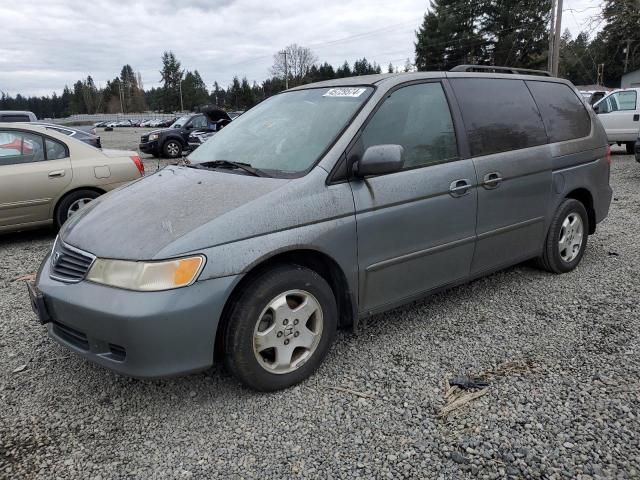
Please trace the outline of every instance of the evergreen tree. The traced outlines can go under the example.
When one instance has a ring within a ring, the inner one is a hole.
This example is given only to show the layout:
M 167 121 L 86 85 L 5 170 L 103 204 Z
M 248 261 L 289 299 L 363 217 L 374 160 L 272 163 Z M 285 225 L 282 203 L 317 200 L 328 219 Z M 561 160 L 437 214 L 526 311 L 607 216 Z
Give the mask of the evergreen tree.
M 548 55 L 548 27 L 550 20 L 551 0 L 493 0 L 480 2 L 480 12 L 482 16 L 480 32 L 486 40 L 483 51 L 483 63 L 501 66 L 512 66 L 524 68 L 546 68 Z
M 345 61 L 342 66 L 337 69 L 336 72 L 336 77 L 339 78 L 343 78 L 347 77 L 352 76 L 352 74 L 351 69 L 347 61 Z
M 418 70 L 448 70 L 457 65 L 468 63 L 476 63 L 482 56 L 482 48 L 484 41 L 478 30 L 479 26 L 477 20 L 481 13 L 479 0 L 468 1 L 460 0 L 431 0 L 430 8 L 424 17 L 423 22 L 417 33 L 417 38 L 415 44 L 415 64 Z
M 162 108 L 166 111 L 174 111 L 180 109 L 180 83 L 183 78 L 183 72 L 181 69 L 181 64 L 176 58 L 173 52 L 169 51 L 165 51 L 162 56 L 162 61 L 163 67 L 161 71 L 161 80 L 163 84 L 162 89 Z
M 640 10 L 640 6 L 636 0 L 605 0 L 602 15 L 605 25 L 592 44 L 598 63 L 604 63 L 604 80 L 606 85 L 619 86 L 625 68 L 627 41 L 631 41 L 628 56 L 628 72 L 640 68 Z

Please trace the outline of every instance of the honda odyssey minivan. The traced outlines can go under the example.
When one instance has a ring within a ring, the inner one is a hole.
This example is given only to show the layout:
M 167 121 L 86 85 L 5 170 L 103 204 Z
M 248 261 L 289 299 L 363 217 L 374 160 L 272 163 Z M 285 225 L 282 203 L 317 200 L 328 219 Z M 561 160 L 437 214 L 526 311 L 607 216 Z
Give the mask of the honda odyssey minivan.
M 206 369 L 219 359 L 245 385 L 263 391 L 285 388 L 310 376 L 326 356 L 338 327 L 356 327 L 360 319 L 532 258 L 551 273 L 570 272 L 581 262 L 589 236 L 607 215 L 611 199 L 607 137 L 597 118 L 569 82 L 543 75 L 495 73 L 457 71 L 360 76 L 301 86 L 271 97 L 242 115 L 192 153 L 181 165 L 171 166 L 94 201 L 67 221 L 29 290 L 34 308 L 53 339 L 92 361 L 128 376 L 161 377 Z

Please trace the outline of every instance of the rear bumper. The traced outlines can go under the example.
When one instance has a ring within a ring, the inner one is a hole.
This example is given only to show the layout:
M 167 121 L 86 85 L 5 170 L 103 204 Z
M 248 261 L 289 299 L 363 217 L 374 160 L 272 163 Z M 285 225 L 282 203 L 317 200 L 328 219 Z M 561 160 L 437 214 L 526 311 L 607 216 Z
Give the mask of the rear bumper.
M 85 281 L 74 284 L 67 284 L 49 278 L 49 257 L 44 262 L 38 277 L 37 286 L 44 295 L 44 301 L 51 319 L 47 326 L 50 337 L 59 343 L 93 362 L 125 375 L 142 378 L 152 378 L 179 375 L 208 368 L 213 364 L 215 336 L 224 305 L 238 277 L 232 276 L 198 282 L 188 287 L 161 292 L 136 292 L 113 288 Z
M 608 184 L 607 186 L 599 190 L 594 205 L 596 224 L 604 220 L 608 215 L 613 195 L 613 190 Z

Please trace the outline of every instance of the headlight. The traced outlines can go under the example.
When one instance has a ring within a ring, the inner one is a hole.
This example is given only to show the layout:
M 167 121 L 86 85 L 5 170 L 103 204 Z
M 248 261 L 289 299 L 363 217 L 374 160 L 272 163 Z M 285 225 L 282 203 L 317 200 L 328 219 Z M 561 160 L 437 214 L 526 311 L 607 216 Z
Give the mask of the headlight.
M 149 137 L 149 141 L 153 141 L 158 139 L 159 138 L 159 134 L 155 133 L 154 134 L 150 134 Z
M 200 256 L 184 258 L 165 261 L 151 262 L 141 262 L 105 259 L 96 259 L 87 275 L 87 280 L 119 288 L 140 291 L 157 291 L 173 289 L 189 285 L 196 280 L 205 262 L 205 258 Z

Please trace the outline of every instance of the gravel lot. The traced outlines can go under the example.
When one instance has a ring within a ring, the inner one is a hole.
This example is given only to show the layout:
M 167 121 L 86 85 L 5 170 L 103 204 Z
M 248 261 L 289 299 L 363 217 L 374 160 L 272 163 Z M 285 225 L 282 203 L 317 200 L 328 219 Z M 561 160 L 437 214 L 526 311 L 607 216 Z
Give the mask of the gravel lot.
M 23 283 L 15 278 L 35 271 L 55 236 L 45 231 L 0 236 L 0 478 L 286 478 L 575 478 L 640 479 L 640 217 L 640 167 L 631 156 L 615 154 L 612 178 L 615 194 L 609 219 L 600 225 L 578 270 L 559 277 L 522 265 L 373 318 L 358 334 L 340 332 L 327 360 L 315 376 L 295 388 L 273 394 L 257 394 L 242 388 L 220 368 L 181 378 L 156 381 L 130 380 L 91 364 L 52 343 L 34 320 Z M 445 420 L 437 416 L 445 404 L 444 378 L 485 372 L 490 383 L 484 395 L 451 413 Z M 105 147 L 132 147 L 137 144 L 141 129 L 102 133 Z M 155 164 L 155 159 L 147 159 L 147 170 Z

